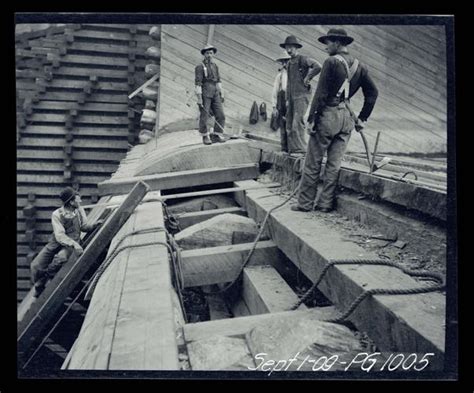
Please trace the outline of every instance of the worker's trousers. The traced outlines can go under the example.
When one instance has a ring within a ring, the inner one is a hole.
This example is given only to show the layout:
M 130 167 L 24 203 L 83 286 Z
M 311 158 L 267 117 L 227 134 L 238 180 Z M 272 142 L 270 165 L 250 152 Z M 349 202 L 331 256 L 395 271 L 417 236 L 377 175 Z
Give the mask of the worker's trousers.
M 43 248 L 32 262 L 30 267 L 32 280 L 36 289 L 40 289 L 44 287 L 47 281 L 53 277 L 68 260 L 73 251 L 73 247 L 65 247 L 60 244 L 54 239 L 51 239 Z
M 354 128 L 355 124 L 348 110 L 343 103 L 336 107 L 326 107 L 322 112 L 315 126 L 315 132 L 309 137 L 308 147 L 298 198 L 298 205 L 305 209 L 312 209 L 317 193 L 317 187 L 319 182 L 323 156 L 327 151 L 327 157 L 323 187 L 318 203 L 319 208 L 328 208 L 330 209 L 334 207 L 335 194 L 340 167 L 351 133 Z
M 212 98 L 203 96 L 202 98 L 203 102 L 203 106 L 200 110 L 199 131 L 202 134 L 207 134 L 208 132 L 207 123 L 209 118 L 209 114 L 213 114 L 215 118 L 214 132 L 218 132 L 223 133 L 225 125 L 225 117 L 222 104 L 221 98 L 219 92 L 216 91 L 215 95 Z
M 289 98 L 286 113 L 286 127 L 288 151 L 290 153 L 302 153 L 306 152 L 306 130 L 304 118 L 309 102 L 309 96 L 306 95 L 295 98 Z

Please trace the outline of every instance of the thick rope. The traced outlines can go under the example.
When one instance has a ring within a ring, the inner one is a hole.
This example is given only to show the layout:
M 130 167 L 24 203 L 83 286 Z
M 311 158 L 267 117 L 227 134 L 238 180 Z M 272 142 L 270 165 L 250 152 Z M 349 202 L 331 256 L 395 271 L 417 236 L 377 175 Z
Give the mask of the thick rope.
M 391 289 L 377 288 L 366 291 L 357 297 L 344 313 L 342 313 L 339 317 L 326 320 L 326 322 L 340 323 L 347 319 L 365 298 L 372 295 L 408 295 L 426 293 L 438 291 L 445 289 L 445 281 L 442 275 L 436 273 L 415 271 L 404 267 L 392 261 L 384 260 L 349 259 L 347 260 L 334 260 L 329 262 L 324 268 L 318 278 L 307 292 L 300 298 L 298 302 L 293 305 L 290 310 L 295 310 L 309 298 L 312 293 L 318 286 L 321 282 L 329 268 L 335 265 L 347 265 L 351 264 L 370 265 L 379 265 L 395 267 L 401 270 L 406 274 L 411 276 L 428 278 L 438 282 L 438 284 L 424 287 L 401 289 Z

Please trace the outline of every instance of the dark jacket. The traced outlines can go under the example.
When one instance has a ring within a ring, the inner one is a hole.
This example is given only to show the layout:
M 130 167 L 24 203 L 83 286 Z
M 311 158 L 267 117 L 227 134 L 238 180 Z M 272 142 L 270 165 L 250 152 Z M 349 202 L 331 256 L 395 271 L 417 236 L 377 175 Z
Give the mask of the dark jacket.
M 324 62 L 316 91 L 311 104 L 310 114 L 319 113 L 327 106 L 335 106 L 342 100 L 336 96 L 346 77 L 347 73 L 343 63 L 333 56 L 329 56 Z M 360 64 L 350 82 L 349 93 L 349 99 L 361 88 L 364 96 L 364 104 L 358 117 L 365 122 L 371 114 L 378 96 L 378 90 L 364 65 Z M 340 53 L 351 67 L 354 61 L 354 57 L 347 53 Z
M 202 96 L 210 98 L 214 97 L 217 91 L 216 84 L 220 82 L 220 78 L 218 66 L 214 62 L 208 63 L 204 62 L 199 64 L 195 67 L 195 85 L 202 87 Z M 207 71 L 207 77 L 205 70 L 205 66 Z

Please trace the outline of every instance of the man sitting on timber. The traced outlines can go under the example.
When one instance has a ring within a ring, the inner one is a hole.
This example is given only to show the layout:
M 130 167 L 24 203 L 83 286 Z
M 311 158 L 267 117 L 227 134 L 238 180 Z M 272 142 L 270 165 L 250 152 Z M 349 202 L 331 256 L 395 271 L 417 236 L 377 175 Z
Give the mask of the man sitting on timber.
M 286 115 L 286 127 L 288 146 L 288 152 L 293 155 L 303 155 L 306 151 L 305 128 L 304 116 L 307 110 L 310 98 L 311 87 L 310 83 L 313 78 L 321 72 L 321 65 L 317 61 L 306 56 L 298 54 L 298 50 L 303 45 L 292 35 L 287 37 L 284 43 L 280 44 L 280 47 L 284 48 L 290 57 L 287 69 L 288 77 L 286 95 L 287 102 Z
M 34 284 L 35 297 L 38 297 L 43 291 L 48 280 L 52 278 L 68 260 L 74 250 L 78 256 L 83 253 L 83 249 L 80 244 L 80 239 L 81 231 L 86 232 L 91 231 L 102 224 L 103 220 L 98 220 L 94 225 L 86 224 L 87 218 L 84 208 L 80 206 L 81 200 L 80 196 L 72 187 L 66 187 L 60 194 L 60 198 L 63 202 L 63 206 L 55 210 L 52 214 L 52 220 L 53 232 L 49 241 L 32 262 L 31 266 L 32 280 Z
M 327 158 L 323 188 L 316 209 L 325 212 L 333 211 L 338 175 L 343 157 L 353 128 L 358 131 L 362 130 L 374 107 L 378 95 L 378 91 L 365 66 L 360 64 L 358 60 L 349 54 L 347 47 L 353 40 L 343 29 L 330 29 L 327 35 L 320 37 L 319 41 L 326 45 L 326 49 L 330 56 L 324 62 L 317 88 L 309 112 L 308 123 L 314 123 L 313 130 L 310 134 L 304 169 L 300 185 L 297 205 L 292 206 L 292 210 L 303 211 L 311 211 L 317 194 L 317 187 L 320 177 L 321 166 L 324 154 L 327 150 Z M 349 105 L 349 99 L 357 92 L 361 87 L 364 97 L 364 104 L 357 119 Z
M 217 65 L 213 61 L 213 57 L 218 50 L 212 45 L 207 45 L 200 51 L 204 58 L 203 62 L 195 67 L 195 92 L 197 96 L 197 102 L 200 109 L 199 132 L 203 135 L 203 144 L 209 145 L 215 142 L 225 142 L 225 138 L 220 134 L 224 133 L 225 119 L 222 103 L 224 100 L 224 94 Z M 207 127 L 207 122 L 210 116 L 211 112 L 215 115 L 215 121 L 214 132 L 209 133 Z

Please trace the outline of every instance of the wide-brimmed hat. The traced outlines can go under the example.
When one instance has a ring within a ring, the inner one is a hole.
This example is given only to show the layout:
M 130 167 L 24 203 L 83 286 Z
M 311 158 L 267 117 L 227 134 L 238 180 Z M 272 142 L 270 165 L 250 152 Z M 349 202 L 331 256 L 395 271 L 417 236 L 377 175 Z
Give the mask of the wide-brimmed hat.
M 286 51 L 283 51 L 281 55 L 281 56 L 276 57 L 275 60 L 276 61 L 288 60 L 292 58 L 291 57 Z
M 212 45 L 211 44 L 207 44 L 202 50 L 201 48 L 201 54 L 204 55 L 204 53 L 208 50 L 212 49 L 215 55 L 216 51 L 217 53 L 217 48 L 216 48 Z
M 59 196 L 63 203 L 64 204 L 66 204 L 68 202 L 77 195 L 78 195 L 78 192 L 71 187 L 66 187 L 66 188 L 62 190 Z
M 328 39 L 329 40 L 336 40 L 340 41 L 343 45 L 347 45 L 353 42 L 353 38 L 349 36 L 345 30 L 341 28 L 331 28 L 333 29 L 329 29 L 328 33 L 325 35 L 318 38 L 318 39 L 321 43 L 326 44 Z
M 280 44 L 280 48 L 281 47 L 285 49 L 286 47 L 286 45 L 293 45 L 301 49 L 302 45 L 294 35 L 289 35 L 285 40 L 285 42 Z

